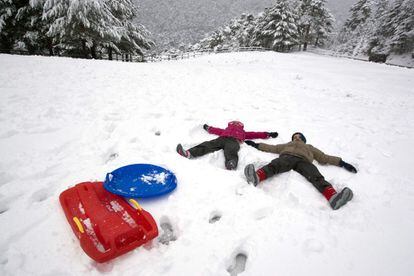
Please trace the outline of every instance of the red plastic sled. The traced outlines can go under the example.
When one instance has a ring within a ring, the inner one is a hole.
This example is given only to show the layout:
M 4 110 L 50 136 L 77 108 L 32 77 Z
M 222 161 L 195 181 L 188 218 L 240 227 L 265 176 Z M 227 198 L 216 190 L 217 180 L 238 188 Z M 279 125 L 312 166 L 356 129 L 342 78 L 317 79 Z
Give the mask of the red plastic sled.
M 68 221 L 79 240 L 82 248 L 88 256 L 100 263 L 105 262 L 132 250 L 158 236 L 158 228 L 152 216 L 140 207 L 136 201 L 130 200 L 134 207 L 131 206 L 124 198 L 106 191 L 103 187 L 103 182 L 83 182 L 65 191 L 60 194 L 60 201 Z

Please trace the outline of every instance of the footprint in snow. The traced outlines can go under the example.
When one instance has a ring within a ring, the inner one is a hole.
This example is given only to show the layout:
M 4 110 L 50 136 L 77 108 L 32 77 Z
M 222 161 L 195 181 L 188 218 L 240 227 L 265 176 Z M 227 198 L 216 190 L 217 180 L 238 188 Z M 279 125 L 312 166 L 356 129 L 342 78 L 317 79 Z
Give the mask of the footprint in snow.
M 232 263 L 227 269 L 231 276 L 235 276 L 243 272 L 244 272 L 246 263 L 247 261 L 247 254 L 243 253 L 238 253 L 233 260 Z
M 13 178 L 13 177 L 8 174 L 4 172 L 1 172 L 0 175 L 0 187 L 9 182 L 14 179 Z
M 8 131 L 4 133 L 0 134 L 0 139 L 10 138 L 11 137 L 15 135 L 19 134 L 19 132 L 15 130 L 11 130 L 9 131 Z
M 38 190 L 32 194 L 31 198 L 32 202 L 41 202 L 45 200 L 50 197 L 51 193 L 51 190 L 46 188 Z
M 122 115 L 120 113 L 112 112 L 113 113 L 106 114 L 103 119 L 105 120 L 103 121 L 120 121 L 122 119 Z
M 0 265 L 6 265 L 8 263 L 8 259 L 6 258 L 2 258 L 0 261 Z
M 263 219 L 267 217 L 273 213 L 273 207 L 269 206 L 267 206 L 258 209 L 254 211 L 253 211 L 252 215 L 255 220 L 259 220 Z
M 249 184 L 250 183 L 244 182 L 241 183 L 236 186 L 235 193 L 238 196 L 242 196 L 246 193 L 251 189 L 253 188 L 251 187 L 255 188 L 254 186 Z
M 105 163 L 108 163 L 112 161 L 118 157 L 120 155 L 117 153 L 111 153 L 107 159 Z
M 323 252 L 324 248 L 324 246 L 322 242 L 318 240 L 314 239 L 307 239 L 303 244 L 303 249 L 306 254 L 315 253 L 319 253 Z
M 212 224 L 220 220 L 222 216 L 222 214 L 218 211 L 214 211 L 210 214 L 209 223 Z
M 162 232 L 163 233 L 159 236 L 158 241 L 163 244 L 168 245 L 169 243 L 169 242 L 177 240 L 177 238 L 175 234 L 172 226 L 170 222 L 167 217 L 167 219 L 162 219 L 165 221 L 160 223 L 162 224 L 160 225 Z
M 4 213 L 9 210 L 8 206 L 4 205 L 5 204 L 0 204 L 0 215 Z
M 14 196 L 7 198 L 6 198 L 1 195 L 0 196 L 0 214 L 2 214 L 6 212 L 10 209 L 9 204 L 15 200 L 15 199 L 19 197 L 20 196 Z
M 113 133 L 116 128 L 116 125 L 114 123 L 110 123 L 106 125 L 105 128 L 104 128 L 107 133 L 108 134 L 109 134 Z

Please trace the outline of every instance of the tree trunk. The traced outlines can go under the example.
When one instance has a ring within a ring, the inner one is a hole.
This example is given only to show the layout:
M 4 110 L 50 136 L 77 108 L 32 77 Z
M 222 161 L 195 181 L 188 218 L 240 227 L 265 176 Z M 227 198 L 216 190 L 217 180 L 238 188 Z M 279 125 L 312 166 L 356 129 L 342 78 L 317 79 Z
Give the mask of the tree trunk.
M 304 42 L 303 51 L 306 51 L 307 50 L 307 46 L 309 41 L 308 41 L 309 39 L 310 25 L 311 24 L 307 25 L 305 31 Z
M 108 59 L 111 60 L 113 59 L 112 55 L 112 51 L 113 51 L 111 47 L 109 47 L 108 50 Z
M 91 51 L 91 55 L 93 59 L 96 59 L 97 57 L 96 50 L 96 46 L 97 45 L 93 44 L 90 50 Z
M 318 35 L 315 41 L 315 47 L 317 47 L 319 43 L 319 37 Z
M 26 44 L 27 52 L 28 50 L 29 55 L 35 55 L 36 53 L 36 48 L 29 44 Z
M 88 53 L 86 45 L 86 41 L 84 40 L 82 40 L 82 51 L 84 58 L 88 58 Z
M 54 56 L 54 52 L 52 42 L 51 40 L 47 40 L 47 46 L 49 53 L 50 56 Z
M 2 53 L 10 53 L 13 47 L 12 48 L 13 42 L 9 39 L 10 38 L 2 35 L 4 34 L 1 34 L 0 37 L 0 49 Z

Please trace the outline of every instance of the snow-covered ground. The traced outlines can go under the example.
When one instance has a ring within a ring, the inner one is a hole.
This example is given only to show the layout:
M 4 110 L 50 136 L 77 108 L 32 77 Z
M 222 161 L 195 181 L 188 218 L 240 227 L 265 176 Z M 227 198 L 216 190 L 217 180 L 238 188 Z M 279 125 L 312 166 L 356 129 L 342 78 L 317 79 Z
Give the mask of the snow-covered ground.
M 414 144 L 414 71 L 410 69 L 305 53 L 284 54 L 268 52 L 219 54 L 185 60 L 144 64 L 59 58 L 0 55 L 0 275 L 234 275 L 243 270 L 245 275 L 414 275 L 414 172 L 413 168 Z M 136 163 L 151 163 L 163 166 L 177 173 L 178 187 L 173 193 L 156 199 L 140 201 L 142 207 L 153 215 L 160 229 L 160 236 L 153 241 L 107 263 L 97 264 L 84 253 L 65 218 L 58 199 L 62 191 L 83 181 L 102 181 L 106 174 L 122 166 Z M 203 123 L 224 128 L 229 120 L 241 120 L 249 131 L 279 131 L 279 137 L 263 141 L 274 144 L 289 142 L 292 132 L 303 131 L 309 143 L 356 166 L 359 173 L 352 174 L 339 167 L 317 165 L 326 178 L 339 190 L 348 185 L 354 192 L 354 199 L 340 210 L 333 211 L 320 193 L 301 176 L 293 171 L 272 178 L 255 187 L 246 184 L 243 169 L 247 164 L 264 165 L 278 155 L 261 152 L 245 144 L 241 145 L 239 166 L 236 171 L 225 171 L 223 152 L 218 152 L 193 160 L 183 158 L 175 153 L 177 142 L 189 147 L 215 137 L 202 130 Z

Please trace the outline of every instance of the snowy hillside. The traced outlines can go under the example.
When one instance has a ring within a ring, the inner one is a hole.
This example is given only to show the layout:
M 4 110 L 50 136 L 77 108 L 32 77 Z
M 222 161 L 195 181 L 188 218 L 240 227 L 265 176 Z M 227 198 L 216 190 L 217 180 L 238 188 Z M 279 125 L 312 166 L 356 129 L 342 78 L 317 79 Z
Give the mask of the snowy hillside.
M 414 194 L 412 160 L 414 153 L 414 71 L 410 69 L 303 53 L 284 54 L 268 52 L 219 54 L 185 60 L 143 64 L 58 58 L 0 55 L 0 275 L 235 275 L 244 270 L 241 275 L 414 275 Z M 84 254 L 64 215 L 58 199 L 61 192 L 80 182 L 103 180 L 106 174 L 122 166 L 136 163 L 151 163 L 165 167 L 177 173 L 178 188 L 171 194 L 157 199 L 140 201 L 141 206 L 153 215 L 159 227 L 160 236 L 148 244 L 105 264 L 97 264 Z M 224 128 L 229 120 L 243 121 L 246 129 L 254 131 L 279 131 L 279 137 L 261 141 L 274 144 L 289 142 L 292 132 L 303 131 L 309 143 L 356 166 L 359 173 L 352 174 L 339 167 L 316 165 L 335 188 L 350 187 L 354 192 L 354 199 L 341 209 L 333 211 L 320 193 L 301 176 L 293 171 L 272 178 L 255 187 L 247 185 L 242 169 L 248 164 L 265 165 L 278 155 L 261 152 L 245 144 L 241 144 L 239 165 L 236 171 L 225 171 L 223 152 L 218 152 L 193 160 L 184 159 L 175 152 L 177 142 L 189 147 L 214 137 L 202 129 L 204 123 Z
M 276 2 L 273 0 L 217 0 L 213 1 L 195 0 L 173 0 L 165 1 L 143 0 L 137 0 L 136 3 L 139 8 L 139 12 L 138 21 L 148 28 L 157 44 L 160 49 L 171 47 L 177 47 L 181 44 L 185 45 L 192 44 L 205 37 L 206 34 L 214 31 L 223 26 L 228 25 L 231 19 L 240 17 L 242 13 L 252 14 L 256 17 L 258 13 L 263 12 L 265 8 L 272 6 Z M 336 19 L 335 27 L 340 27 L 348 16 L 349 9 L 357 0 L 329 0 L 325 3 Z

